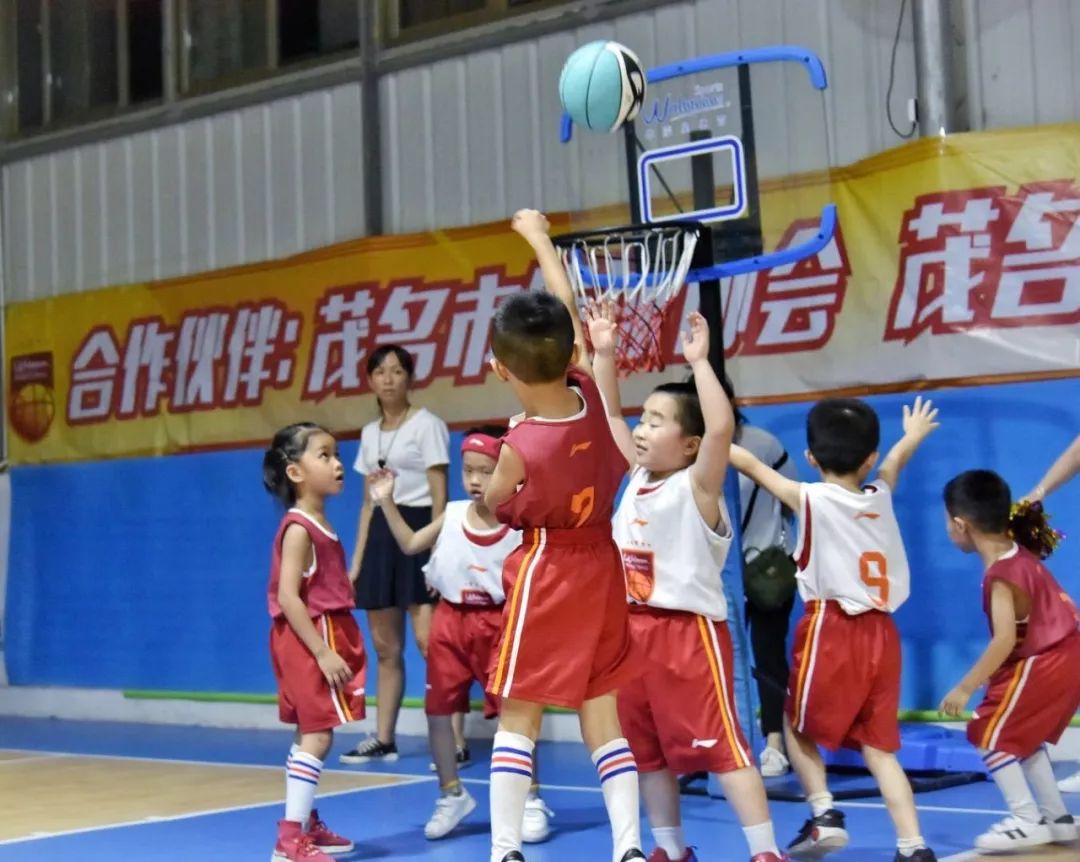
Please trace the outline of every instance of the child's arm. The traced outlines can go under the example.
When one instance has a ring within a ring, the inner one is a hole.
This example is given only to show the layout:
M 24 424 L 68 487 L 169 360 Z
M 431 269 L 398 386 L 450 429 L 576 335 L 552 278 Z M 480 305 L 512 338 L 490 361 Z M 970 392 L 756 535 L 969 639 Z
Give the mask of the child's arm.
M 800 483 L 784 476 L 776 470 L 760 461 L 749 450 L 733 443 L 730 447 L 730 461 L 732 466 L 779 500 L 785 507 L 797 513 L 800 507 Z
M 381 470 L 371 474 L 369 480 L 371 500 L 374 504 L 381 507 L 391 532 L 403 553 L 407 555 L 416 555 L 433 547 L 443 526 L 444 513 L 440 512 L 430 523 L 415 531 L 405 521 L 393 499 L 394 479 L 393 472 L 389 470 Z
M 888 485 L 891 490 L 895 490 L 900 473 L 923 440 L 940 425 L 935 420 L 938 413 L 929 399 L 924 402 L 921 396 L 917 396 L 913 405 L 903 407 L 903 425 L 904 435 L 891 449 L 878 470 L 878 476 Z
M 1024 499 L 1030 502 L 1042 501 L 1045 497 L 1070 480 L 1080 471 L 1080 436 L 1077 436 L 1070 446 L 1056 460 L 1036 486 Z
M 610 302 L 591 304 L 585 312 L 591 342 L 594 350 L 593 369 L 597 385 L 604 400 L 613 437 L 621 452 L 632 468 L 636 463 L 636 449 L 630 429 L 623 416 L 615 362 L 617 331 L 614 308 Z
M 548 233 L 550 226 L 546 217 L 536 210 L 523 209 L 514 214 L 511 227 L 532 246 L 541 269 L 541 273 L 547 290 L 563 302 L 569 312 L 573 325 L 574 339 L 578 354 L 577 365 L 584 373 L 593 376 L 585 347 L 584 333 L 573 291 L 561 261 Z
M 1001 666 L 1014 648 L 1016 643 L 1016 616 L 1015 601 L 1012 588 L 1007 582 L 998 579 L 992 582 L 990 599 L 993 636 L 985 651 L 959 684 L 946 695 L 939 706 L 939 712 L 952 716 L 959 715 L 976 689 L 983 685 Z
M 735 425 L 733 409 L 709 361 L 710 332 L 705 317 L 694 311 L 689 317 L 689 330 L 682 333 L 683 353 L 692 370 L 705 427 L 697 457 L 689 471 L 696 503 L 703 518 L 710 524 L 719 525 L 720 504 Z
M 295 523 L 288 526 L 282 539 L 281 562 L 277 600 L 287 621 L 304 645 L 316 659 L 320 669 L 330 685 L 345 685 L 353 676 L 353 672 L 345 661 L 325 643 L 313 624 L 306 606 L 299 595 L 304 572 L 307 568 L 314 552 L 310 537 L 304 527 Z
M 521 456 L 508 445 L 504 444 L 501 448 L 497 464 L 485 494 L 485 504 L 490 511 L 494 512 L 497 507 L 514 495 L 518 487 L 526 478 L 525 466 Z

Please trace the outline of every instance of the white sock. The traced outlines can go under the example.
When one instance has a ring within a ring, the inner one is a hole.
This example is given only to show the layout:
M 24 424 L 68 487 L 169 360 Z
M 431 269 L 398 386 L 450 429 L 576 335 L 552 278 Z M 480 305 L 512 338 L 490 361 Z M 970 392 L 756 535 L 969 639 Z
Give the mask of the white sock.
M 656 846 L 664 851 L 671 860 L 681 860 L 686 854 L 686 846 L 682 826 L 653 827 L 651 831 Z
M 898 853 L 903 857 L 912 857 L 917 850 L 927 847 L 922 836 L 918 836 L 913 838 L 898 838 L 897 843 Z
M 630 849 L 640 849 L 640 811 L 638 773 L 634 757 L 625 738 L 619 738 L 600 746 L 591 755 L 599 777 L 612 830 L 615 862 L 619 862 Z
M 523 735 L 499 731 L 494 736 L 491 766 L 490 801 L 490 815 L 492 839 L 492 862 L 500 862 L 508 852 L 521 849 L 521 834 L 526 800 L 532 785 L 534 742 Z
M 1041 747 L 1038 751 L 1022 762 L 1022 768 L 1027 782 L 1038 804 L 1040 812 L 1048 821 L 1053 822 L 1067 815 L 1068 811 L 1056 782 L 1051 763 L 1045 747 Z
M 287 767 L 285 820 L 297 822 L 306 827 L 312 810 L 323 762 L 312 755 L 299 750 L 291 754 Z
M 776 843 L 772 821 L 770 820 L 748 827 L 743 827 L 743 831 L 748 844 L 751 857 L 765 853 L 772 853 L 779 856 L 779 849 Z
M 813 817 L 817 817 L 822 815 L 833 808 L 834 802 L 832 794 L 827 792 L 810 795 L 807 799 L 807 801 L 811 808 Z
M 1010 754 L 994 751 L 984 751 L 983 758 L 1009 809 L 1013 816 L 1028 823 L 1038 823 L 1041 817 L 1018 758 Z

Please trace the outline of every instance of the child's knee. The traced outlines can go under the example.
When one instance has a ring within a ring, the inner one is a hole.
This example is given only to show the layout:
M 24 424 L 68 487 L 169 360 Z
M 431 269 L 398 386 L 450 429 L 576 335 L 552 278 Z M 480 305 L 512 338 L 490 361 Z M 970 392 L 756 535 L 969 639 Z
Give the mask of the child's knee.
M 331 730 L 321 731 L 301 734 L 299 743 L 301 750 L 316 757 L 323 761 L 329 753 L 333 739 L 333 733 Z

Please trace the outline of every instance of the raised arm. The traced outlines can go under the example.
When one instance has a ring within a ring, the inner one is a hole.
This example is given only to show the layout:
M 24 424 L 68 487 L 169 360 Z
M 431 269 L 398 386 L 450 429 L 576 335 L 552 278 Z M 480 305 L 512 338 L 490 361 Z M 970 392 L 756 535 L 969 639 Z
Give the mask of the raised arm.
M 939 427 L 939 423 L 935 422 L 938 412 L 929 399 L 923 401 L 921 396 L 917 396 L 912 406 L 903 405 L 903 425 L 904 435 L 891 449 L 878 469 L 878 475 L 892 490 L 896 489 L 899 475 L 918 447 L 932 431 Z
M 384 469 L 371 474 L 368 481 L 371 499 L 374 505 L 381 507 L 391 532 L 403 553 L 411 556 L 427 550 L 434 546 L 443 525 L 444 515 L 442 511 L 428 524 L 414 531 L 404 519 L 393 499 L 394 476 L 392 471 Z
M 689 315 L 689 329 L 682 333 L 683 352 L 692 370 L 705 427 L 697 457 L 689 473 L 697 506 L 706 522 L 714 525 L 719 523 L 719 509 L 735 426 L 734 412 L 725 392 L 708 359 L 710 336 L 708 323 L 700 313 L 694 312 Z
M 1024 499 L 1032 502 L 1041 501 L 1080 472 L 1080 436 L 1077 436 L 1069 447 L 1056 460 L 1036 486 Z
M 633 469 L 636 462 L 636 449 L 630 429 L 623 416 L 615 360 L 617 337 L 617 328 L 614 308 L 610 302 L 592 304 L 586 310 L 586 320 L 592 345 L 594 350 L 593 369 L 595 380 L 604 400 L 613 437 L 621 452 Z
M 549 235 L 550 224 L 544 214 L 532 209 L 523 209 L 514 214 L 511 227 L 528 242 L 533 249 L 541 269 L 541 273 L 547 290 L 562 301 L 569 311 L 574 329 L 574 338 L 578 356 L 577 366 L 592 377 L 593 372 L 586 352 L 583 328 L 573 291 L 561 261 Z
M 800 503 L 800 483 L 784 476 L 776 470 L 760 461 L 749 450 L 733 443 L 730 447 L 730 461 L 732 466 L 779 500 L 786 507 L 794 512 L 798 512 Z

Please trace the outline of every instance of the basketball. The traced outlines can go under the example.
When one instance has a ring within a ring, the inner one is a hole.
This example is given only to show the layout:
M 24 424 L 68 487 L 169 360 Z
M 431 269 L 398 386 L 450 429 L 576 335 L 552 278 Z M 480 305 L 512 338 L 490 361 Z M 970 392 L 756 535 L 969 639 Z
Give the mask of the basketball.
M 45 436 L 53 420 L 55 409 L 52 392 L 49 388 L 39 383 L 32 383 L 19 388 L 11 400 L 10 413 L 12 426 L 20 436 L 29 442 L 36 442 Z
M 597 131 L 613 132 L 638 115 L 645 97 L 646 87 L 644 71 L 636 54 L 617 42 L 601 40 L 589 43 L 574 51 L 564 65 L 559 82 L 559 94 L 564 109 L 577 125 Z

